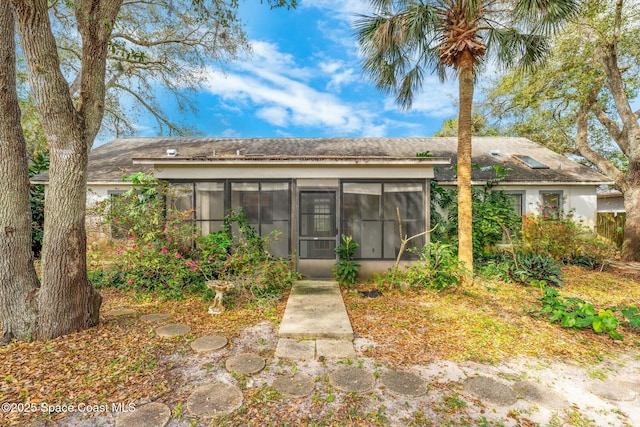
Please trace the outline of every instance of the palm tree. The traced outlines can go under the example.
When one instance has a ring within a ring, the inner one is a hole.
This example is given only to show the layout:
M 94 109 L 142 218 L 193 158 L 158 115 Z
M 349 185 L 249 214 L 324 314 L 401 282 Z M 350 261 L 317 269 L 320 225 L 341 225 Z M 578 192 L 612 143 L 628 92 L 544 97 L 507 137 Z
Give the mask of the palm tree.
M 443 82 L 448 68 L 458 74 L 459 98 L 457 171 L 459 240 L 458 253 L 460 264 L 471 273 L 473 272 L 471 188 L 471 148 L 472 108 L 474 83 L 479 67 L 488 53 L 494 54 L 499 65 L 506 67 L 516 66 L 525 71 L 529 71 L 547 56 L 550 34 L 578 12 L 578 0 L 369 0 L 376 13 L 372 15 L 361 15 L 354 24 L 363 62 L 364 73 L 381 89 L 396 96 L 396 101 L 403 110 L 411 107 L 415 92 L 421 89 L 425 74 L 435 71 Z

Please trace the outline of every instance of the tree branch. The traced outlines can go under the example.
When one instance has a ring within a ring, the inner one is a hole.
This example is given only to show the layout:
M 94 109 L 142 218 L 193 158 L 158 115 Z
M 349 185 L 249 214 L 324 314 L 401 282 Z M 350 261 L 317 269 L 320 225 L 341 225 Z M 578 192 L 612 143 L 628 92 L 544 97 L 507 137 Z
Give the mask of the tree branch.
M 577 115 L 577 131 L 575 143 L 579 153 L 589 161 L 598 167 L 601 171 L 615 182 L 623 193 L 627 190 L 628 184 L 624 173 L 618 169 L 615 165 L 599 153 L 594 150 L 589 146 L 588 137 L 588 117 L 589 113 L 596 101 L 600 87 L 595 85 L 588 97 L 581 105 Z
M 181 132 L 180 128 L 171 122 L 158 112 L 156 110 L 153 106 L 149 104 L 137 93 L 133 91 L 126 87 L 122 86 L 118 84 L 114 84 L 113 87 L 119 89 L 128 93 L 132 96 L 148 111 L 153 115 L 156 120 L 162 127 L 163 124 L 170 129 L 169 130 L 180 134 Z
M 201 27 L 197 27 L 192 30 L 181 38 L 168 38 L 160 40 L 150 41 L 146 41 L 135 38 L 130 35 L 122 33 L 115 33 L 112 35 L 112 39 L 124 39 L 136 45 L 144 47 L 152 47 L 169 44 L 179 44 L 189 46 L 196 46 L 202 43 L 204 36 L 197 38 L 191 38 L 191 36 L 199 31 Z
M 628 156 L 629 155 L 628 150 L 628 142 L 626 138 L 626 134 L 625 129 L 621 129 L 616 122 L 609 117 L 607 115 L 598 103 L 594 103 L 591 108 L 591 110 L 595 115 L 599 122 L 607 129 L 609 133 L 619 146 L 623 153 Z

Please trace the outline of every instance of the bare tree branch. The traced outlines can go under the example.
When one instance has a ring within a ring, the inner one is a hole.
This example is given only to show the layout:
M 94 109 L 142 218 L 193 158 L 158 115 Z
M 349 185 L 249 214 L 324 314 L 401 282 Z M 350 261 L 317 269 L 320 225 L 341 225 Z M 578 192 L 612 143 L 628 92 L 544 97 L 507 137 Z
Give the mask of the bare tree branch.
M 628 184 L 624 173 L 618 169 L 615 165 L 602 155 L 594 150 L 589 146 L 588 131 L 588 116 L 591 109 L 596 102 L 597 96 L 600 89 L 600 85 L 594 85 L 591 92 L 588 97 L 581 106 L 577 114 L 577 132 L 575 141 L 576 147 L 581 155 L 600 169 L 608 176 L 613 179 L 623 193 L 627 190 Z
M 180 134 L 182 133 L 180 128 L 171 122 L 166 118 L 151 105 L 143 98 L 136 92 L 126 87 L 122 86 L 118 84 L 114 84 L 113 87 L 126 92 L 135 98 L 147 111 L 151 113 L 160 126 L 164 125 L 169 129 L 170 133 L 173 132 Z

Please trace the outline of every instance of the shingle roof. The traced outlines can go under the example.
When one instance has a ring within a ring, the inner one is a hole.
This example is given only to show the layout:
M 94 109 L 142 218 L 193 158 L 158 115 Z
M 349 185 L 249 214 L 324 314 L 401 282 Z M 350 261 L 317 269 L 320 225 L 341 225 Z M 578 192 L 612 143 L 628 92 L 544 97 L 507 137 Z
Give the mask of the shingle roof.
M 150 172 L 152 166 L 148 164 L 134 164 L 132 159 L 181 160 L 196 159 L 214 161 L 234 156 L 239 150 L 246 159 L 291 158 L 300 157 L 337 158 L 416 158 L 416 153 L 428 151 L 435 157 L 450 158 L 452 165 L 456 163 L 457 138 L 413 137 L 409 138 L 136 138 L 116 139 L 94 149 L 90 152 L 88 182 L 110 182 L 119 181 L 123 175 L 139 171 Z M 611 180 L 595 171 L 524 138 L 496 137 L 473 137 L 473 162 L 481 166 L 500 164 L 515 169 L 506 177 L 509 182 L 568 182 L 600 184 Z M 550 169 L 532 169 L 512 158 L 516 154 L 527 155 L 547 165 Z M 441 181 L 454 181 L 455 177 L 450 166 L 437 166 L 436 177 Z M 493 171 L 473 170 L 473 179 L 481 181 L 495 177 Z M 167 149 L 175 149 L 178 156 L 171 158 L 167 156 Z

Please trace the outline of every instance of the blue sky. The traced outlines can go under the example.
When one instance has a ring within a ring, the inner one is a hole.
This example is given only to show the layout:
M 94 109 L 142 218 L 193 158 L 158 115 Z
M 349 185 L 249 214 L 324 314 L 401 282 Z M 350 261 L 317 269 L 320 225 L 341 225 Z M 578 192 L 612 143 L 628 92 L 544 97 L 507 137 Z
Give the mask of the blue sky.
M 324 137 L 397 136 L 430 136 L 440 128 L 443 121 L 456 115 L 457 86 L 453 80 L 442 85 L 435 76 L 426 78 L 424 89 L 415 100 L 411 111 L 400 111 L 392 98 L 379 91 L 362 76 L 357 46 L 351 25 L 358 13 L 370 13 L 366 2 L 358 0 L 301 0 L 297 8 L 292 10 L 280 9 L 273 10 L 256 0 L 242 0 L 240 11 L 253 52 L 249 58 L 244 58 L 228 65 L 224 73 L 212 68 L 207 70 L 205 81 L 196 99 L 199 115 L 189 121 L 202 135 L 214 137 Z M 139 136 L 155 136 L 157 129 L 147 128 L 143 119 Z

